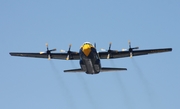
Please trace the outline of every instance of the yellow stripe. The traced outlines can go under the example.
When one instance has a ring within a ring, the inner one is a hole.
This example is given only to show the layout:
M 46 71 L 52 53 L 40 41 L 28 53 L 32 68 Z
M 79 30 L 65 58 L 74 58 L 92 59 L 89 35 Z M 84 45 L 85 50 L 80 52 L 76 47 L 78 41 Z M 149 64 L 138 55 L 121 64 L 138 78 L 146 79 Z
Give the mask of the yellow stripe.
M 91 47 L 93 47 L 89 44 L 84 44 L 82 47 L 83 54 L 84 53 L 87 57 L 89 55 L 91 51 Z

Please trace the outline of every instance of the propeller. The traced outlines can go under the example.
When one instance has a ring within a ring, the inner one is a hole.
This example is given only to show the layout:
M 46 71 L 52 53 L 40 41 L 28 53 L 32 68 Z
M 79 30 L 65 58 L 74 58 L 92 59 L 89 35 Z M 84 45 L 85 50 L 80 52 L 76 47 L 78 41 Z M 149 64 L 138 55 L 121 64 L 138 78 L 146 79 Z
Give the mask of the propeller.
M 112 51 L 111 48 L 112 43 L 110 41 L 109 46 L 107 58 L 108 59 L 109 59 Z
M 94 43 L 94 47 L 96 48 L 96 43 Z
M 133 55 L 133 50 L 135 49 L 139 49 L 139 47 L 133 47 L 132 49 L 131 44 L 131 43 L 132 42 L 128 41 L 129 46 L 129 50 L 128 48 L 130 55 L 131 59 Z M 127 49 L 122 49 L 122 51 L 127 51 Z
M 71 55 L 71 51 L 70 50 L 72 45 L 70 43 L 69 48 L 67 52 L 67 55 L 66 60 L 69 60 L 69 56 Z
M 111 47 L 112 43 L 110 41 L 109 45 L 109 49 L 108 50 L 104 49 L 101 49 L 101 51 L 107 51 L 108 53 L 107 58 L 108 60 L 111 56 L 111 53 L 116 52 L 118 51 L 116 50 L 111 50 Z
M 48 43 L 46 43 L 46 45 L 47 51 L 45 52 L 40 52 L 40 54 L 42 54 L 46 53 L 48 57 L 48 60 L 52 59 L 51 58 L 51 53 L 52 51 L 56 51 L 56 49 L 55 48 L 50 50 L 49 51 Z
M 72 45 L 70 43 L 68 50 L 69 51 L 64 50 L 60 50 L 60 52 L 64 53 L 67 52 L 67 55 L 66 60 L 70 60 L 69 59 L 72 53 L 75 53 L 71 51 L 71 47 Z

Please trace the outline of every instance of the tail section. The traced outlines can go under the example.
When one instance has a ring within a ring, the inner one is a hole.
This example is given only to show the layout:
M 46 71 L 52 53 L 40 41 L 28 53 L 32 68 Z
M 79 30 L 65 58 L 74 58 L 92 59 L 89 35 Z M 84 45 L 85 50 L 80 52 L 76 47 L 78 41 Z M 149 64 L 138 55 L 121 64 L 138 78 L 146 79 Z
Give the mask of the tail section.
M 102 67 L 100 71 L 101 72 L 108 72 L 121 71 L 128 70 L 125 68 L 112 68 L 106 67 Z M 73 72 L 77 73 L 82 72 L 86 72 L 80 68 L 78 69 L 77 69 L 64 70 L 64 72 Z M 92 72 L 92 74 L 93 74 L 93 73 Z

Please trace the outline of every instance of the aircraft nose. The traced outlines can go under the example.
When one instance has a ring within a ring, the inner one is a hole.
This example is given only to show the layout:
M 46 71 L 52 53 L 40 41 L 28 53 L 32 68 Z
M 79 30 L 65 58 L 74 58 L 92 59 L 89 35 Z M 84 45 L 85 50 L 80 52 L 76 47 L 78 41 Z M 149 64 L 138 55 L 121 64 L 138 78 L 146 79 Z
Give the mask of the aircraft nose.
M 83 45 L 82 49 L 83 53 L 87 56 L 90 54 L 91 50 L 91 46 L 87 44 L 85 45 Z

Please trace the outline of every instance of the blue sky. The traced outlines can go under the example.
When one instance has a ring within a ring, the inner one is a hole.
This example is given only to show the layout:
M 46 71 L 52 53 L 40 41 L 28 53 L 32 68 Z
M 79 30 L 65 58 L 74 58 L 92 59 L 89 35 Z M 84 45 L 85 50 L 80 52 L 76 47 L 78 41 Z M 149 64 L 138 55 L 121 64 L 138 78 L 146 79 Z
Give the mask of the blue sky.
M 124 1 L 116 0 L 111 1 L 107 0 L 94 0 L 88 1 L 78 0 L 74 1 L 60 0 L 49 1 L 41 0 L 37 1 L 33 0 L 26 1 L 22 0 L 15 1 L 11 0 L 0 0 L 0 41 L 1 53 L 0 92 L 0 108 L 3 109 L 55 109 L 103 109 L 138 109 L 142 108 L 147 109 L 176 109 L 180 108 L 180 81 L 179 56 L 180 52 L 179 48 L 180 30 L 180 1 L 176 0 L 128 0 Z M 169 47 L 174 48 L 172 52 L 129 58 L 124 58 L 112 60 L 101 60 L 102 66 L 115 67 L 124 67 L 128 69 L 127 71 L 108 73 L 101 73 L 97 75 L 88 75 L 84 73 L 64 73 L 63 69 L 79 68 L 79 62 L 75 61 L 53 60 L 29 58 L 11 57 L 8 52 L 38 52 L 46 50 L 45 43 L 48 42 L 50 48 L 57 48 L 58 52 L 62 49 L 68 50 L 68 44 L 72 44 L 72 50 L 78 51 L 83 42 L 88 41 L 92 43 L 96 42 L 97 49 L 108 48 L 109 42 L 112 42 L 112 49 L 120 50 L 128 47 L 128 40 L 131 40 L 133 46 L 138 46 L 142 49 L 159 48 Z

